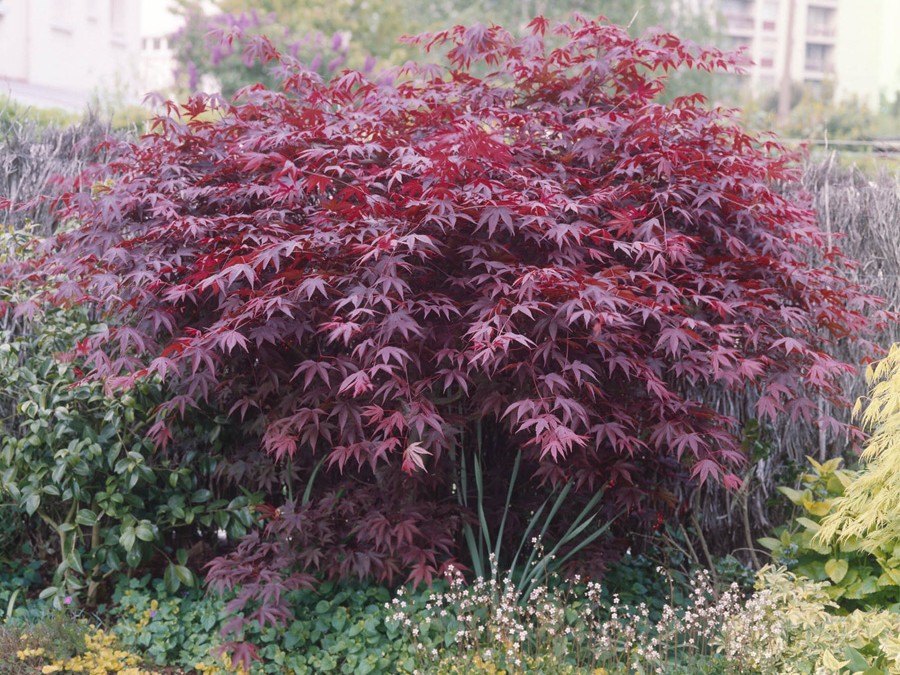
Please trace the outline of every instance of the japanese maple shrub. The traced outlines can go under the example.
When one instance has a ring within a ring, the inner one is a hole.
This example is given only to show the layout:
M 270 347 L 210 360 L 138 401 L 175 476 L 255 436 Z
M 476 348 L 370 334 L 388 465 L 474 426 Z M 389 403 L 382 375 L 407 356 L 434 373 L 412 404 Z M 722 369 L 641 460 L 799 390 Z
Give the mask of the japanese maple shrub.
M 818 395 L 842 405 L 837 378 L 853 368 L 829 355 L 829 344 L 865 334 L 869 299 L 842 277 L 840 252 L 828 250 L 811 211 L 772 186 L 794 182 L 793 156 L 775 143 L 747 135 L 729 110 L 709 107 L 700 95 L 658 103 L 667 72 L 686 66 L 708 70 L 736 68 L 734 57 L 659 33 L 635 40 L 619 27 L 581 19 L 554 28 L 553 49 L 545 44 L 546 21 L 535 19 L 522 39 L 496 27 L 461 27 L 412 39 L 413 44 L 446 51 L 446 65 L 412 64 L 373 80 L 350 70 L 327 84 L 260 38 L 249 42 L 246 55 L 269 63 L 282 78 L 282 89 L 245 88 L 230 102 L 204 95 L 156 120 L 155 133 L 118 148 L 109 183 L 70 195 L 64 215 L 82 224 L 58 237 L 39 264 L 41 276 L 69 275 L 52 294 L 55 301 L 90 301 L 104 306 L 109 327 L 82 347 L 95 374 L 115 387 L 158 376 L 182 392 L 159 407 L 151 435 L 164 444 L 173 418 L 204 399 L 214 399 L 241 418 L 264 450 L 301 468 L 297 496 L 321 456 L 328 462 L 304 499 L 287 499 L 294 487 L 273 491 L 268 533 L 257 533 L 211 571 L 214 581 L 242 584 L 265 599 L 259 620 L 279 620 L 283 587 L 311 581 L 299 572 L 430 579 L 455 545 L 450 487 L 460 453 L 498 454 L 523 448 L 537 478 L 551 484 L 573 479 L 584 492 L 615 481 L 608 494 L 634 503 L 659 485 L 691 479 L 738 483 L 731 469 L 741 461 L 738 422 L 705 403 L 704 390 L 753 388 L 758 417 L 813 416 Z

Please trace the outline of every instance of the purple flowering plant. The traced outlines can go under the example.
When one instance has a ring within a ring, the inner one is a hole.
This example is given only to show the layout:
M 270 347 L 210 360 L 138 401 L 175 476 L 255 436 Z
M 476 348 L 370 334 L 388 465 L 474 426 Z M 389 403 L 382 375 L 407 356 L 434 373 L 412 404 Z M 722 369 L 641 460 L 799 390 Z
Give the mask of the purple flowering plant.
M 350 41 L 349 33 L 336 32 L 329 37 L 319 31 L 300 33 L 280 24 L 275 13 L 262 13 L 254 9 L 246 12 L 207 15 L 195 8 L 186 10 L 184 25 L 171 38 L 176 61 L 175 78 L 178 87 L 192 94 L 207 89 L 216 88 L 226 96 L 231 96 L 242 87 L 259 82 L 271 89 L 277 85 L 278 75 L 261 63 L 244 47 L 252 36 L 268 37 L 284 58 L 294 60 L 328 81 L 347 65 Z M 362 70 L 369 74 L 375 67 L 375 58 L 366 57 Z

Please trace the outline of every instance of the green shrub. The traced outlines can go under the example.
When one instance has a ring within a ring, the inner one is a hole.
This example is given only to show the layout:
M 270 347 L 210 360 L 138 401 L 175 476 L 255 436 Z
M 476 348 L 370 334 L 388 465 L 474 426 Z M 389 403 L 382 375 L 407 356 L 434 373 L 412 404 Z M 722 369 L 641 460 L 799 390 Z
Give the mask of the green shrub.
M 900 610 L 900 541 L 893 545 L 876 547 L 870 551 L 863 550 L 857 537 L 823 542 L 818 536 L 822 520 L 831 513 L 836 499 L 840 498 L 846 487 L 858 477 L 858 472 L 840 468 L 841 458 L 835 458 L 823 463 L 808 458 L 813 470 L 801 475 L 802 490 L 785 487 L 778 488 L 799 509 L 799 515 L 775 531 L 775 536 L 759 539 L 760 543 L 771 551 L 773 562 L 777 565 L 782 565 L 796 574 L 823 583 L 824 592 L 844 610 L 862 609 L 868 607 Z
M 408 644 L 402 630 L 388 621 L 390 592 L 384 587 L 352 587 L 325 582 L 315 591 L 294 591 L 289 599 L 295 616 L 284 626 L 260 628 L 255 622 L 247 625 L 245 637 L 259 646 L 260 661 L 252 666 L 251 674 L 295 674 L 329 672 L 358 674 L 412 671 L 414 647 Z M 191 590 L 176 594 L 169 593 L 161 580 L 151 581 L 146 577 L 120 583 L 113 598 L 115 604 L 106 618 L 123 648 L 139 653 L 156 665 L 195 669 L 199 663 L 210 669 L 222 663 L 218 653 L 220 631 L 230 618 L 225 610 L 228 599 Z M 414 604 L 425 605 L 425 594 L 414 594 Z
M 413 650 L 396 627 L 387 625 L 389 591 L 382 587 L 343 587 L 325 583 L 318 592 L 304 591 L 297 593 L 295 617 L 286 628 L 270 626 L 258 632 L 254 623 L 247 637 L 259 646 L 261 661 L 260 673 L 309 673 L 332 672 L 365 675 L 369 673 L 407 672 Z
M 111 631 L 125 648 L 142 653 L 147 660 L 159 665 L 192 668 L 199 663 L 208 663 L 216 661 L 215 649 L 221 644 L 218 635 L 222 626 L 225 601 L 217 596 L 209 596 L 196 589 L 174 594 L 167 590 L 164 580 L 151 581 L 148 575 L 138 579 L 120 580 L 112 597 L 114 605 L 105 618 L 111 627 Z
M 73 351 L 83 338 L 104 328 L 82 305 L 51 308 L 26 320 L 34 309 L 15 287 L 0 286 L 0 302 L 16 301 L 21 316 L 6 316 L 0 330 L 0 493 L 5 500 L 3 539 L 13 545 L 5 550 L 30 551 L 30 557 L 52 563 L 52 578 L 42 593 L 61 607 L 64 600 L 82 595 L 93 604 L 104 581 L 128 568 L 152 567 L 164 571 L 169 588 L 195 584 L 195 569 L 206 559 L 190 560 L 189 550 L 203 551 L 202 542 L 215 542 L 219 531 L 232 538 L 242 537 L 254 522 L 249 508 L 256 496 L 236 490 L 225 492 L 213 478 L 223 461 L 219 450 L 224 418 L 196 416 L 163 451 L 145 437 L 154 410 L 167 394 L 159 383 L 146 378 L 126 393 L 108 394 L 100 382 L 84 380 Z M 4 231 L 0 236 L 0 258 L 20 258 L 27 255 L 21 243 L 27 232 Z

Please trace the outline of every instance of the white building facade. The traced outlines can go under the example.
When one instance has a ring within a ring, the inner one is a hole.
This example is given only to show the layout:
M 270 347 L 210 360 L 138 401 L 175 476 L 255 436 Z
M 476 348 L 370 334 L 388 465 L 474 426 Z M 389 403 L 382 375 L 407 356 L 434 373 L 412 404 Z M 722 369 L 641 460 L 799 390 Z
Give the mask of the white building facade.
M 42 107 L 54 107 L 80 112 L 96 97 L 115 97 L 130 102 L 140 97 L 138 80 L 141 43 L 140 0 L 0 0 L 0 96 L 7 95 L 24 104 Z
M 875 109 L 884 101 L 893 101 L 900 89 L 900 42 L 895 35 L 900 23 L 900 0 L 716 0 L 714 4 L 719 28 L 729 48 L 745 47 L 754 64 L 749 71 L 750 85 L 756 94 L 777 89 L 786 70 L 792 82 L 831 91 L 838 100 L 854 98 Z

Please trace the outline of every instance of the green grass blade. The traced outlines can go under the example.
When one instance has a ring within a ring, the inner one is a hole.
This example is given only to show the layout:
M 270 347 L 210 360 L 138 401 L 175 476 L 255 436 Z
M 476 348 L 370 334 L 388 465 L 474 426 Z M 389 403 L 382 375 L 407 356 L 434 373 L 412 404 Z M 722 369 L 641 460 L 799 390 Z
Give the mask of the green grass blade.
M 509 511 L 512 497 L 513 490 L 515 485 L 520 465 L 522 453 L 519 451 L 516 456 L 515 462 L 511 472 L 509 485 L 501 521 L 498 532 L 494 550 L 494 557 L 499 566 L 500 553 L 505 525 Z
M 468 523 L 463 526 L 464 535 L 469 549 L 470 557 L 472 562 L 473 570 L 477 576 L 484 577 L 484 566 L 481 554 L 471 527 Z
M 551 499 L 548 497 L 543 503 L 535 512 L 529 521 L 527 526 L 522 536 L 516 553 L 510 565 L 510 570 L 515 570 L 517 562 L 523 549 L 529 541 L 529 536 L 537 525 L 543 512 Z
M 306 505 L 310 502 L 312 490 L 317 475 L 324 464 L 326 458 L 323 456 L 316 465 L 307 483 L 302 496 L 301 505 Z
M 572 482 L 568 482 L 558 494 L 554 502 L 550 512 L 544 522 L 538 537 L 539 541 L 543 543 L 543 538 L 547 531 L 556 514 L 565 500 L 572 486 Z M 538 549 L 534 547 L 524 565 L 525 571 L 527 577 L 529 568 L 533 565 Z
M 9 621 L 12 619 L 13 613 L 17 599 L 21 590 L 20 588 L 16 588 L 12 593 L 7 605 L 6 614 L 6 620 Z
M 493 549 L 484 508 L 484 500 L 483 477 L 480 458 L 475 456 L 473 464 L 476 486 L 477 512 L 481 529 L 481 539 L 479 546 L 485 546 L 485 550 L 490 551 Z
M 570 551 L 562 558 L 558 560 L 559 551 L 586 530 L 595 519 L 597 514 L 586 517 L 599 504 L 605 491 L 601 489 L 595 493 L 572 522 L 553 548 L 535 564 L 536 549 L 532 550 L 517 588 L 521 595 L 527 594 L 536 581 L 552 569 L 557 569 L 574 554 Z M 570 481 L 557 498 L 553 510 L 548 518 L 542 533 L 544 533 L 552 517 L 560 507 L 572 484 Z M 590 534 L 588 543 L 580 542 L 575 549 L 580 550 L 608 529 L 612 521 L 602 525 L 598 533 Z
M 467 479 L 467 470 L 465 454 L 463 450 L 460 454 L 460 488 L 457 495 L 460 504 L 466 508 L 468 508 Z

